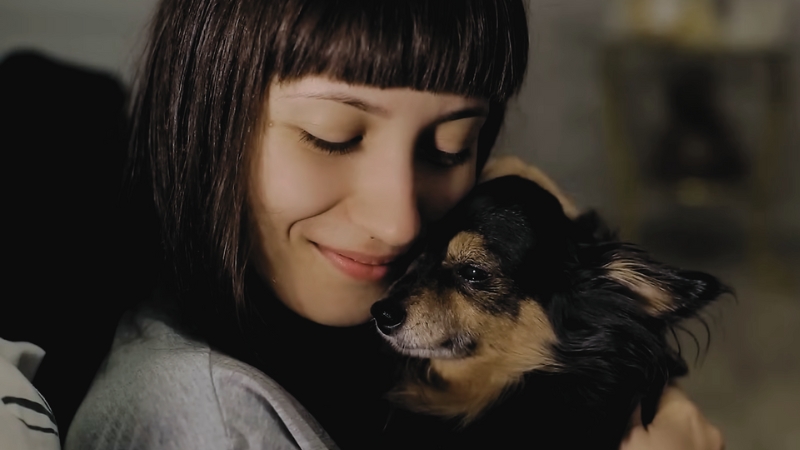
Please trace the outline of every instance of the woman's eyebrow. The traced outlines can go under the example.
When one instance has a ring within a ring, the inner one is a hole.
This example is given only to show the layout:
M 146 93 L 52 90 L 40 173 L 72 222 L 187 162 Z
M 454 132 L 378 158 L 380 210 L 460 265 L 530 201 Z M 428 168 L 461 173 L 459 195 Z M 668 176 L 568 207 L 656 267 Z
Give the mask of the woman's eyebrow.
M 356 97 L 341 93 L 298 93 L 284 96 L 280 98 L 305 98 L 327 100 L 338 102 L 351 106 L 371 114 L 382 116 L 388 116 L 389 112 L 384 108 L 367 102 Z
M 317 99 L 333 101 L 354 107 L 368 113 L 385 117 L 390 115 L 389 111 L 382 107 L 368 102 L 360 98 L 343 93 L 331 92 L 333 93 L 319 93 L 311 92 L 309 93 L 298 93 L 285 95 L 279 97 L 288 99 L 297 98 L 302 98 Z M 448 113 L 436 120 L 437 124 L 466 118 L 477 117 L 484 117 L 488 115 L 488 107 L 484 106 L 475 106 L 458 110 Z
M 436 121 L 437 123 L 441 123 L 463 119 L 467 118 L 478 117 L 484 117 L 488 116 L 489 111 L 487 107 L 483 106 L 477 106 L 473 107 L 469 107 L 464 109 L 454 111 L 445 115 Z

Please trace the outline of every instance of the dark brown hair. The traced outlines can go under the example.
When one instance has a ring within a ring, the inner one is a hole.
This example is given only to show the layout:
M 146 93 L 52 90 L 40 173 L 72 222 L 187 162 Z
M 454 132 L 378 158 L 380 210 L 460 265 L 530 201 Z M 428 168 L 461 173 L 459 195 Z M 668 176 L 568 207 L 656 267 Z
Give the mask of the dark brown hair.
M 133 107 L 131 151 L 133 164 L 152 184 L 166 259 L 174 272 L 179 291 L 210 291 L 241 303 L 249 248 L 246 203 L 248 152 L 255 138 L 269 82 L 291 80 L 310 75 L 325 75 L 344 82 L 382 87 L 403 87 L 489 99 L 491 105 L 490 116 L 480 135 L 479 166 L 484 163 L 501 127 L 507 100 L 519 90 L 527 64 L 528 42 L 526 14 L 522 0 L 463 0 L 459 2 L 416 0 L 163 0 L 157 9 Z

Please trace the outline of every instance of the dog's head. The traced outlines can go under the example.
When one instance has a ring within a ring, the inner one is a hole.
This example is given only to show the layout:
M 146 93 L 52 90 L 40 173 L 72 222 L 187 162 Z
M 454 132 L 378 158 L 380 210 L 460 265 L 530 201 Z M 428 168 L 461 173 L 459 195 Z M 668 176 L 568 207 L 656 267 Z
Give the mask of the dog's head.
M 379 331 L 398 353 L 424 361 L 425 373 L 411 380 L 396 392 L 396 399 L 410 408 L 443 416 L 473 418 L 532 370 L 558 373 L 583 372 L 590 377 L 622 378 L 631 383 L 666 382 L 669 370 L 662 367 L 676 360 L 664 340 L 667 329 L 681 319 L 691 317 L 726 290 L 714 277 L 698 272 L 683 271 L 655 262 L 644 253 L 613 238 L 593 216 L 587 215 L 573 221 L 567 218 L 556 198 L 537 184 L 519 177 L 503 177 L 481 184 L 431 232 L 426 248 L 408 270 L 371 309 Z M 631 367 L 642 373 L 643 381 L 626 372 Z

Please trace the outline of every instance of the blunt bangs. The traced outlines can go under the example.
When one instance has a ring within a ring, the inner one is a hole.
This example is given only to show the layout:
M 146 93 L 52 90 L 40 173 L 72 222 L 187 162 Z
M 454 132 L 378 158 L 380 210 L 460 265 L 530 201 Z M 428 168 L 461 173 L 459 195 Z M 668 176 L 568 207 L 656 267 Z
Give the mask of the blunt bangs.
M 316 74 L 352 84 L 383 88 L 400 87 L 486 99 L 491 107 L 478 141 L 478 170 L 484 164 L 502 125 L 506 103 L 521 88 L 528 59 L 528 27 L 523 0 L 161 0 L 150 27 L 150 39 L 138 77 L 132 112 L 130 151 L 132 176 L 151 186 L 160 227 L 164 266 L 190 313 L 221 310 L 232 297 L 237 308 L 245 305 L 244 278 L 250 263 L 252 239 L 247 206 L 250 156 L 257 141 L 264 116 L 265 95 L 271 82 L 291 81 Z M 197 317 L 212 331 L 215 317 Z
M 289 81 L 309 75 L 323 75 L 352 84 L 368 85 L 382 88 L 401 87 L 482 98 L 503 104 L 520 89 L 527 64 L 528 50 L 528 35 L 526 15 L 522 2 L 497 0 L 463 0 L 459 2 L 420 0 L 307 0 L 302 2 L 294 2 L 283 25 L 288 28 L 279 34 L 273 57 L 275 78 L 280 81 Z

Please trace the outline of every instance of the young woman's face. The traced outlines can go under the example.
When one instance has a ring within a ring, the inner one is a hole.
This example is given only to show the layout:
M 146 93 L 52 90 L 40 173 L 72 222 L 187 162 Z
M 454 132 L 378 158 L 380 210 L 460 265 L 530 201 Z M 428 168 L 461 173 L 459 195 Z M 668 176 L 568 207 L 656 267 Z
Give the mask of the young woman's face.
M 471 189 L 475 181 L 478 134 L 488 111 L 487 101 L 404 89 L 383 89 L 351 85 L 318 77 L 309 77 L 293 82 L 271 84 L 264 127 L 253 161 L 250 188 L 250 204 L 257 232 L 256 265 L 282 301 L 298 314 L 323 325 L 348 326 L 368 321 L 370 306 L 379 299 L 391 280 L 386 276 L 393 261 L 409 249 L 425 224 L 442 216 Z

